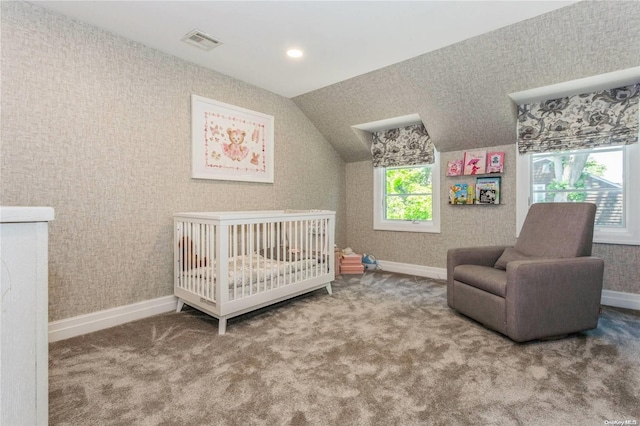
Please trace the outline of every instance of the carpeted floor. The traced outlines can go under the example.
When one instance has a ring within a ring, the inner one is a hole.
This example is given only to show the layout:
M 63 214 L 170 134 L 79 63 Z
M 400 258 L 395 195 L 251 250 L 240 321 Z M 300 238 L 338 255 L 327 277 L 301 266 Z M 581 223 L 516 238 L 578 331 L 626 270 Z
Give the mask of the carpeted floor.
M 157 316 L 50 344 L 50 425 L 491 425 L 601 425 L 628 420 L 640 425 L 640 313 L 605 307 L 597 329 L 560 340 L 517 344 L 448 309 L 445 282 L 377 271 L 342 277 L 334 283 L 332 297 L 324 289 L 229 321 L 226 335 L 217 335 L 217 320 L 191 309 Z

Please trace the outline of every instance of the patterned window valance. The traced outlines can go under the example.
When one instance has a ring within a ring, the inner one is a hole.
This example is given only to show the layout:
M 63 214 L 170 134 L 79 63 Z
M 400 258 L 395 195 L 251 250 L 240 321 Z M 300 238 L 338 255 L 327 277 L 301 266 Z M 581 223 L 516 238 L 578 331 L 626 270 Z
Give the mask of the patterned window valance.
M 430 164 L 434 163 L 434 146 L 423 124 L 419 124 L 377 132 L 373 132 L 373 140 L 371 149 L 374 167 L 384 167 L 405 166 L 421 164 Z
M 522 105 L 518 105 L 518 150 L 520 154 L 593 148 L 598 146 L 625 145 L 638 142 L 639 118 L 640 83 L 623 87 Z

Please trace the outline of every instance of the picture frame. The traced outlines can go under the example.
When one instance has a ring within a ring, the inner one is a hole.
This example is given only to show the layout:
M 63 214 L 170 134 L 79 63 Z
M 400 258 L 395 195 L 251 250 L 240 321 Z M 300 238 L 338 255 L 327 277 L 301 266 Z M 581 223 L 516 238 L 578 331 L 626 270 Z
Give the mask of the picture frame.
M 192 94 L 191 98 L 192 168 L 192 178 L 269 183 L 274 183 L 274 117 L 269 115 Z
M 485 174 L 486 168 L 486 150 L 478 150 L 476 151 L 465 151 L 464 156 L 464 161 L 463 165 L 464 169 L 464 175 L 474 175 Z

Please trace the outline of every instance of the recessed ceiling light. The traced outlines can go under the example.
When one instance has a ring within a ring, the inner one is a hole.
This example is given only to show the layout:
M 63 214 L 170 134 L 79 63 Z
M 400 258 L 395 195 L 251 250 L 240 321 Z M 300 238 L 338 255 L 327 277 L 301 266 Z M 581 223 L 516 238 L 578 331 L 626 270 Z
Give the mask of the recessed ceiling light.
M 290 57 L 295 58 L 299 58 L 303 56 L 303 52 L 301 50 L 297 49 L 290 49 L 287 51 L 287 55 Z

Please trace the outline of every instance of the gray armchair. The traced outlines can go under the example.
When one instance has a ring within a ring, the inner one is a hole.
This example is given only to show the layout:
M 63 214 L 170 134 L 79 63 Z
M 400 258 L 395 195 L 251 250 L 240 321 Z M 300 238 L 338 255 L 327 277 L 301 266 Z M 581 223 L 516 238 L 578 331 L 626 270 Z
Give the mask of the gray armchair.
M 537 203 L 531 206 L 514 247 L 499 246 L 449 249 L 447 256 L 447 301 L 451 308 L 518 342 L 556 337 L 596 328 L 598 323 L 604 268 L 604 260 L 591 256 L 593 234 L 596 206 L 590 203 Z

